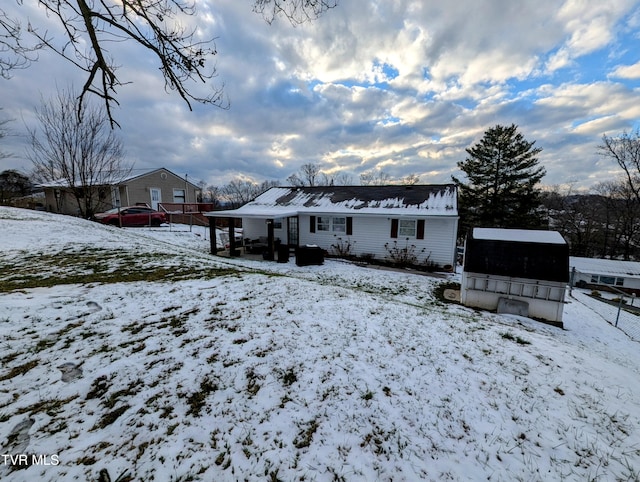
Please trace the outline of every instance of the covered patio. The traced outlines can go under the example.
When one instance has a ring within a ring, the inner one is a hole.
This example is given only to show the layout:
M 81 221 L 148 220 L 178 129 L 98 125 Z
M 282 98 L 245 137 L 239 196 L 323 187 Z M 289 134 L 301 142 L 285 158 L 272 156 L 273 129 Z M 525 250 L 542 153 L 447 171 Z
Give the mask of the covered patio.
M 216 211 L 210 212 L 205 215 L 209 220 L 209 227 L 211 234 L 211 253 L 215 254 L 233 257 L 238 256 L 248 256 L 270 260 L 275 260 L 278 253 L 282 258 L 282 249 L 292 250 L 299 245 L 298 228 L 298 214 L 295 210 L 279 209 L 261 209 L 254 206 L 244 206 L 236 210 Z M 229 235 L 229 249 L 219 253 L 216 246 L 215 235 L 216 226 L 222 218 L 228 226 L 229 233 L 234 233 L 239 219 L 242 223 L 243 232 L 241 240 L 236 239 L 236 236 Z

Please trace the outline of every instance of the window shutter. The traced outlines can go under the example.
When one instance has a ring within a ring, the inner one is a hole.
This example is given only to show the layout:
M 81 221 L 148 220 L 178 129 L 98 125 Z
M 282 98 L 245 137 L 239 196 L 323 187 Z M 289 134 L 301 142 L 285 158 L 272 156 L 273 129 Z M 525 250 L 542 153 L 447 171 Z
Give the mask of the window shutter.
M 310 233 L 315 233 L 316 231 L 316 216 L 310 216 Z
M 397 238 L 398 236 L 398 223 L 399 225 L 398 219 L 392 219 L 391 222 L 391 232 L 390 237 L 393 238 Z
M 347 217 L 346 220 L 346 235 L 352 235 L 353 228 L 352 223 L 353 225 L 353 218 L 351 217 Z
M 418 220 L 417 221 L 417 229 L 416 238 L 421 240 L 424 239 L 425 225 L 425 221 L 424 219 L 420 219 Z

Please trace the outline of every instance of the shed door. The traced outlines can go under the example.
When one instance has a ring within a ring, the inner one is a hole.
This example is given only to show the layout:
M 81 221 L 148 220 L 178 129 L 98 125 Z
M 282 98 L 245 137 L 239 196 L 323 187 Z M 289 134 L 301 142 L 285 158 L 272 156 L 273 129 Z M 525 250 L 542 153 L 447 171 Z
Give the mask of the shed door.
M 158 205 L 161 201 L 162 203 L 161 194 L 161 190 L 157 188 L 150 188 L 151 204 L 152 209 L 157 210 L 158 210 Z

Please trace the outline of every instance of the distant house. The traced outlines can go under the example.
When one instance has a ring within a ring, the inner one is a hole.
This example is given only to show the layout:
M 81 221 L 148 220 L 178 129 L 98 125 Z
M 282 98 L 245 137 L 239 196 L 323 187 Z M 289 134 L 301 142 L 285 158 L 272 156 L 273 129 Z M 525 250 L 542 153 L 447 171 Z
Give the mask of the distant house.
M 217 211 L 205 214 L 215 223 L 215 218 L 242 219 L 243 236 L 249 243 L 261 239 L 272 253 L 274 240 L 290 246 L 316 245 L 331 254 L 344 254 L 381 259 L 390 259 L 395 251 L 406 249 L 416 257 L 417 264 L 427 262 L 442 266 L 454 267 L 456 259 L 456 235 L 458 222 L 457 193 L 454 185 L 444 185 L 280 187 L 270 189 L 251 202 L 235 210 Z
M 561 325 L 566 286 L 569 280 L 569 248 L 563 237 L 556 231 L 509 229 L 474 228 L 466 241 L 463 273 L 461 287 L 461 303 L 467 306 L 502 312 L 510 312 L 544 320 Z
M 136 171 L 125 179 L 114 182 L 108 182 L 92 187 L 96 190 L 94 212 L 100 212 L 117 207 L 141 204 L 146 204 L 157 210 L 160 203 L 195 203 L 200 190 L 198 186 L 164 168 L 159 168 L 142 172 Z M 43 184 L 46 209 L 51 212 L 74 215 L 78 214 L 78 206 L 75 198 L 66 185 L 64 180 Z
M 614 260 L 606 259 L 595 259 L 579 257 L 570 257 L 570 265 L 572 272 L 572 282 L 574 286 L 582 287 L 600 290 L 614 289 L 612 291 L 621 291 L 640 295 L 640 262 Z

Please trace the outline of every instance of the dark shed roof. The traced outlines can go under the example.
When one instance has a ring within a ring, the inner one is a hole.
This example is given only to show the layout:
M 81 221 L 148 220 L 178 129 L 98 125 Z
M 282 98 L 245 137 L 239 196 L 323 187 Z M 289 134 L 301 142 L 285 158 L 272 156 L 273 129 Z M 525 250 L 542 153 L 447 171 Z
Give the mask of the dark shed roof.
M 514 230 L 491 230 L 492 236 L 485 236 L 483 231 L 475 228 L 467 238 L 465 253 L 464 270 L 469 272 L 530 279 L 563 282 L 569 282 L 569 248 L 566 242 L 544 242 L 547 238 L 552 239 L 552 237 L 539 236 L 542 233 L 553 233 L 551 232 L 530 231 L 530 236 L 526 237 L 527 231 L 518 229 L 518 236 L 513 236 Z M 500 231 L 504 231 L 503 240 L 499 237 Z

